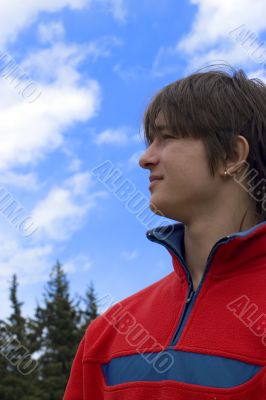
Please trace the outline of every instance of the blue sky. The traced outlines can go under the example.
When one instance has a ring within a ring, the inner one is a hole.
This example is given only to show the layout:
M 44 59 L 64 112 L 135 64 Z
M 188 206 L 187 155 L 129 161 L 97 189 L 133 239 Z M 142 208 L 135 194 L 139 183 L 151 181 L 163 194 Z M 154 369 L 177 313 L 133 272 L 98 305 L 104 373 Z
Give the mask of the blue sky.
M 33 81 L 40 96 L 33 101 L 19 93 L 12 79 L 4 74 L 0 63 L 0 130 L 2 146 L 0 150 L 0 189 L 8 191 L 14 200 L 30 214 L 38 229 L 31 235 L 25 238 L 1 212 L 0 234 L 2 249 L 0 256 L 0 285 L 1 317 L 9 314 L 8 287 L 12 273 L 17 273 L 20 283 L 19 296 L 24 302 L 24 313 L 31 314 L 37 299 L 41 299 L 44 284 L 52 267 L 58 258 L 63 264 L 68 274 L 72 292 L 82 294 L 92 280 L 100 297 L 109 292 L 117 301 L 136 292 L 172 271 L 171 258 L 165 249 L 148 241 L 145 235 L 148 228 L 126 209 L 125 205 L 92 174 L 91 170 L 107 160 L 122 171 L 122 179 L 131 181 L 139 191 L 149 198 L 148 173 L 138 166 L 138 158 L 145 147 L 141 135 L 141 119 L 146 106 L 154 93 L 163 86 L 207 64 L 222 61 L 245 69 L 249 75 L 265 79 L 266 54 L 253 52 L 259 43 L 263 51 L 266 27 L 264 2 L 205 0 L 182 1 L 172 0 L 59 0 L 26 0 L 22 3 L 17 0 L 10 0 L 8 5 L 2 3 L 0 21 L 0 55 L 11 58 L 19 70 L 25 72 L 27 79 L 18 77 L 16 82 Z M 155 217 L 153 227 L 160 223 L 160 217 Z

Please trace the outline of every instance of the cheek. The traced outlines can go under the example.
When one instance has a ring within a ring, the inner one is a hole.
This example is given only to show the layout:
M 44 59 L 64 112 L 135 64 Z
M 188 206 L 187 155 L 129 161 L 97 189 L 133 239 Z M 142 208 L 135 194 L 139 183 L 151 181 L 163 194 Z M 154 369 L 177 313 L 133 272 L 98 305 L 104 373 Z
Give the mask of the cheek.
M 169 152 L 168 156 L 168 160 L 165 164 L 165 168 L 166 176 L 171 182 L 173 188 L 177 188 L 182 189 L 188 191 L 197 191 L 204 190 L 208 189 L 213 182 L 213 179 L 210 175 L 208 166 L 207 161 L 203 152 L 201 150 L 203 149 L 196 149 L 190 148 L 188 149 L 180 149 L 179 152 L 175 151 Z

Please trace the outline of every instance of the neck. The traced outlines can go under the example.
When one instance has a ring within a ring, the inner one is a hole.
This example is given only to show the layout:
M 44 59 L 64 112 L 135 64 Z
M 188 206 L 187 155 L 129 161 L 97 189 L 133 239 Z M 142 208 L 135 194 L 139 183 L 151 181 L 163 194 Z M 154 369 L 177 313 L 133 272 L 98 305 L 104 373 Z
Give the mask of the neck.
M 223 237 L 233 233 L 246 230 L 254 226 L 259 222 L 258 218 L 254 215 L 254 210 L 251 212 L 248 207 L 237 215 L 231 214 L 230 213 L 226 214 L 221 213 L 220 216 L 217 212 L 212 216 L 208 212 L 208 216 L 200 217 L 190 223 L 185 225 L 184 239 L 185 251 L 185 257 L 187 265 L 190 270 L 193 282 L 194 290 L 196 290 L 199 284 L 205 269 L 208 256 L 212 248 L 217 241 Z

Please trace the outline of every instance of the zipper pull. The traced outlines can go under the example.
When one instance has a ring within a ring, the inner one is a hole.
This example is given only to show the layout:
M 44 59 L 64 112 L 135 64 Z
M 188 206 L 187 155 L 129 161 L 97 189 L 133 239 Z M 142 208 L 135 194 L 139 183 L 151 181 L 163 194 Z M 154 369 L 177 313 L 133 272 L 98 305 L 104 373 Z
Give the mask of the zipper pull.
M 186 303 L 189 303 L 194 295 L 194 293 L 195 293 L 193 289 L 192 289 L 190 293 L 189 294 L 188 299 L 187 297 Z

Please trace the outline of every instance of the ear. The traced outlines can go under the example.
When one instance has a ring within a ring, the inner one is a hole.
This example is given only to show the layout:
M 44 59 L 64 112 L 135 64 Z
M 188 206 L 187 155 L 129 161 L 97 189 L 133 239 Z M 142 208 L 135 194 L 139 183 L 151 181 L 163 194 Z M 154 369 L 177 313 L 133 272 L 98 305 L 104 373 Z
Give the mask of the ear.
M 233 175 L 237 173 L 244 166 L 246 166 L 246 161 L 248 157 L 249 153 L 249 144 L 247 140 L 244 136 L 240 135 L 237 135 L 234 140 L 234 146 L 232 155 L 229 157 L 228 155 L 225 159 L 223 167 L 222 175 L 224 175 L 224 169 L 227 169 L 229 175 Z

